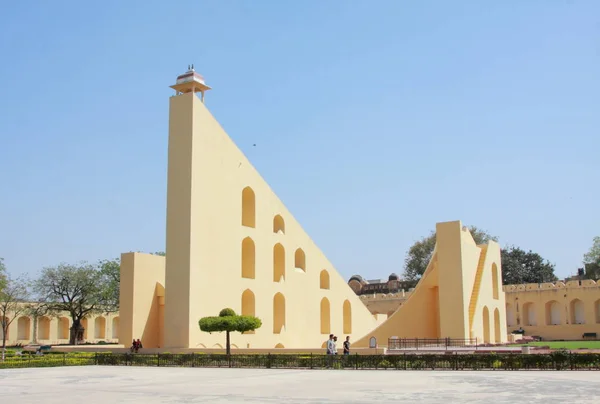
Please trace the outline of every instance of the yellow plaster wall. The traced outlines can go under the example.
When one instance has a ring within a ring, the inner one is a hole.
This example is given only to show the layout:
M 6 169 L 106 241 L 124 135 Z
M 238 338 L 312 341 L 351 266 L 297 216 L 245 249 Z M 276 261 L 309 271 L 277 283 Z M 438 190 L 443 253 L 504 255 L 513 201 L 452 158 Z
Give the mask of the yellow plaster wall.
M 141 339 L 143 347 L 158 347 L 162 341 L 162 328 L 161 303 L 164 304 L 165 264 L 165 257 L 140 253 L 123 253 L 121 257 L 120 314 L 120 325 L 119 344 L 129 347 L 133 339 Z
M 203 333 L 197 328 L 200 317 L 216 315 L 223 308 L 230 307 L 238 313 L 242 312 L 242 294 L 249 289 L 255 296 L 255 313 L 264 323 L 254 334 L 232 335 L 232 343 L 239 347 L 270 348 L 280 344 L 287 348 L 319 347 L 329 336 L 321 331 L 321 301 L 328 298 L 330 309 L 330 332 L 340 336 L 349 335 L 353 337 L 363 335 L 376 325 L 376 320 L 327 259 L 198 98 L 190 92 L 170 98 L 169 171 L 168 175 L 166 268 L 165 285 L 165 346 L 176 348 L 214 347 L 224 342 L 224 335 Z M 242 240 L 251 237 L 255 247 L 255 279 L 242 278 Z M 249 186 L 255 195 L 255 227 L 242 226 L 242 191 Z M 285 277 L 278 282 L 274 281 L 273 248 L 278 242 L 285 248 Z M 274 296 L 279 293 L 285 298 L 285 324 L 280 333 L 274 332 Z M 351 332 L 345 334 L 343 306 L 347 299 L 351 304 Z M 305 255 L 305 270 L 295 268 L 295 252 L 301 248 Z M 285 223 L 285 234 L 273 232 L 273 220 L 279 214 Z M 320 274 L 325 269 L 329 275 L 329 289 L 320 289 Z M 136 283 L 133 290 L 137 293 L 143 288 Z
M 600 285 L 592 280 L 585 280 L 580 283 L 576 281 L 536 284 L 512 285 L 505 286 L 506 306 L 508 328 L 509 332 L 522 327 L 525 331 L 525 336 L 540 336 L 546 340 L 555 340 L 560 339 L 575 340 L 582 339 L 583 334 L 589 332 L 596 332 L 600 338 Z M 528 322 L 527 316 L 523 311 L 534 314 L 535 320 L 531 317 Z M 531 312 L 526 307 L 533 304 Z M 581 302 L 579 307 L 575 304 L 576 300 Z M 556 302 L 555 308 L 550 304 Z

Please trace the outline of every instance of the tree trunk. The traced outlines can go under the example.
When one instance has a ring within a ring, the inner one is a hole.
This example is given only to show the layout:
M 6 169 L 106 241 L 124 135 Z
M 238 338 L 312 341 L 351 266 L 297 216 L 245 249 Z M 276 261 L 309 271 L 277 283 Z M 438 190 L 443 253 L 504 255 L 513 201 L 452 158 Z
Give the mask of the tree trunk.
M 81 340 L 83 340 L 83 335 L 85 330 L 81 325 L 80 319 L 74 319 L 73 324 L 70 329 L 70 333 L 69 344 L 72 345 L 78 345 Z
M 8 328 L 9 325 L 7 320 L 5 316 L 4 315 L 1 322 L 3 335 L 2 342 L 2 361 L 4 361 L 5 360 L 6 344 Z
M 38 317 L 39 316 L 35 315 L 33 317 L 33 333 L 32 344 L 37 344 L 37 331 L 38 321 Z
M 226 331 L 226 353 L 229 357 L 230 353 L 230 332 L 228 331 Z

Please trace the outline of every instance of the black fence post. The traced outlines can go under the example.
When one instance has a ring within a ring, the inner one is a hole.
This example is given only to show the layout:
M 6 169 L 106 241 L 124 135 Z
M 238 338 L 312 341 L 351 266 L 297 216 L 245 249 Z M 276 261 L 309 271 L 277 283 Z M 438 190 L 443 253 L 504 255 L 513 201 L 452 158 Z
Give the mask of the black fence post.
M 63 366 L 66 366 L 66 352 L 63 352 Z
M 94 354 L 94 365 L 98 365 L 98 357 L 97 359 L 98 354 L 96 351 Z
M 310 369 L 313 369 L 313 354 L 311 351 L 310 358 Z
M 355 355 L 356 358 L 355 361 L 356 370 L 360 369 L 359 368 L 359 355 L 357 352 Z
M 160 353 L 157 353 L 156 357 L 157 367 L 160 367 Z

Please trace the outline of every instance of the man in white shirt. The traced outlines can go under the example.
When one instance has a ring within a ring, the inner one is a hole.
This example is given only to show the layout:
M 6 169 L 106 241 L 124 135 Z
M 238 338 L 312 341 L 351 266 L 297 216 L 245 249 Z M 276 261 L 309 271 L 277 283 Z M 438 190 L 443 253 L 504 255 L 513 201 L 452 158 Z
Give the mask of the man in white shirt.
M 327 351 L 327 355 L 332 355 L 334 354 L 336 349 L 334 339 L 334 335 L 332 334 L 329 335 L 329 341 L 328 339 L 326 347 Z

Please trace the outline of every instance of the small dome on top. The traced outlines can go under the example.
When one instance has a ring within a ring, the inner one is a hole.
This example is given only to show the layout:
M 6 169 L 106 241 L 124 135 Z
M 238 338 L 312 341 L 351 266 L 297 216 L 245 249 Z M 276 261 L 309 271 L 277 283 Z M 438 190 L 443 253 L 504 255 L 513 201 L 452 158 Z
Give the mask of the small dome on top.
M 395 281 L 399 280 L 399 278 L 397 274 L 394 273 L 390 274 L 390 275 L 388 279 L 390 281 Z
M 353 275 L 349 280 L 349 282 L 353 280 L 358 281 L 356 282 L 362 283 L 364 282 L 363 278 L 359 275 Z
M 203 76 L 196 72 L 194 69 L 193 65 L 192 65 L 188 67 L 188 71 L 186 73 L 182 74 L 177 77 L 176 84 L 180 84 L 193 81 L 203 84 L 205 84 L 205 82 Z

